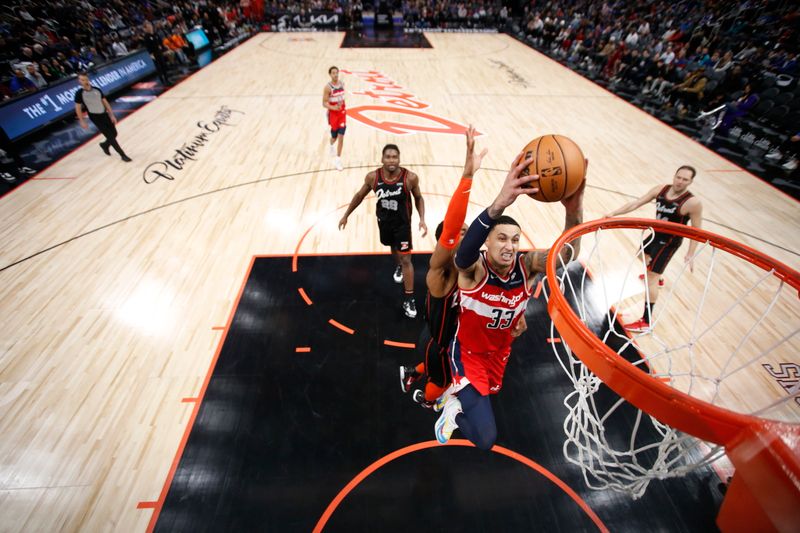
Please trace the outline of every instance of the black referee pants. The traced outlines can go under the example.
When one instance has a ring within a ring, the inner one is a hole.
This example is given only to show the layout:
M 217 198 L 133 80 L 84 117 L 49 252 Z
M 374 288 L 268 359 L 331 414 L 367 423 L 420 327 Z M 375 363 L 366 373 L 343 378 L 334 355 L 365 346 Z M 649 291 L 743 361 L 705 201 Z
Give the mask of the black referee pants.
M 121 156 L 125 156 L 124 152 L 116 140 L 117 135 L 117 131 L 114 124 L 106 113 L 97 114 L 89 113 L 89 117 L 92 122 L 98 129 L 102 135 L 106 137 L 106 141 L 100 143 L 105 152 L 109 146 L 114 148 L 117 153 Z

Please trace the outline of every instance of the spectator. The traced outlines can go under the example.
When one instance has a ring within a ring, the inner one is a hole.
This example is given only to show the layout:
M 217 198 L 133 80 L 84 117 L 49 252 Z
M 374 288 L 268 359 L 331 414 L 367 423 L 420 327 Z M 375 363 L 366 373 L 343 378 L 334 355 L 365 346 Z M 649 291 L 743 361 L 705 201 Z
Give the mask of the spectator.
M 9 83 L 9 88 L 14 97 L 24 94 L 32 93 L 37 90 L 36 85 L 29 79 L 25 75 L 22 69 L 16 67 L 13 71 L 14 76 L 11 79 Z
M 37 90 L 47 86 L 47 82 L 39 71 L 38 69 L 38 65 L 34 63 L 29 63 L 26 67 L 26 72 L 25 76 L 34 84 Z

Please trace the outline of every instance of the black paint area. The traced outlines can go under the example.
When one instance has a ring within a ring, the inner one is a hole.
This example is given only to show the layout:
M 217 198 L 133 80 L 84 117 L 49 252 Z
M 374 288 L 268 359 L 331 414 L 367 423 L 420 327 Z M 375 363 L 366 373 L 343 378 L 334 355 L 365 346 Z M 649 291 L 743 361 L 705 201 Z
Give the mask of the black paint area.
M 360 29 L 348 30 L 341 44 L 341 48 L 433 48 L 422 32 L 405 33 L 403 28 L 399 27 L 382 29 L 377 29 L 370 25 L 366 25 Z
M 383 345 L 384 340 L 415 343 L 424 321 L 406 319 L 401 312 L 402 288 L 391 280 L 394 266 L 391 256 L 300 257 L 298 273 L 291 272 L 291 257 L 256 259 L 157 523 L 157 531 L 311 531 L 331 501 L 360 472 L 385 455 L 413 444 L 434 440 L 435 414 L 417 405 L 399 389 L 398 365 L 419 362 L 415 351 Z M 330 518 L 325 531 L 598 531 L 592 521 L 561 489 L 531 468 L 500 454 L 464 447 L 436 447 L 405 455 L 383 466 L 353 489 Z M 521 454 L 551 471 L 582 497 L 612 531 L 712 531 L 721 496 L 717 488 L 718 480 L 707 468 L 682 479 L 651 483 L 647 493 L 637 501 L 615 492 L 586 489 L 579 469 L 562 456 L 564 407 L 563 399 L 572 388 L 546 340 L 551 330 L 543 295 L 528 304 L 528 332 L 515 343 L 501 394 L 492 399 L 498 423 L 498 445 Z M 418 309 L 422 309 L 428 255 L 416 255 L 415 262 Z M 356 331 L 352 336 L 328 324 L 331 318 Z M 296 288 L 303 287 L 314 304 L 307 306 Z M 311 347 L 310 353 L 295 353 L 296 347 Z

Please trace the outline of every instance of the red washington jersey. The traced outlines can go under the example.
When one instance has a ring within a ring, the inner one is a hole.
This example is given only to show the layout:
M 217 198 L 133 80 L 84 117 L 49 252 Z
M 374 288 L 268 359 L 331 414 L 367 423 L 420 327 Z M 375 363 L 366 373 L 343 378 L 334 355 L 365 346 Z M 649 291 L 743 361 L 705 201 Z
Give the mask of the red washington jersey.
M 336 86 L 329 82 L 327 83 L 330 90 L 328 101 L 329 105 L 339 105 L 339 110 L 328 110 L 328 119 L 331 129 L 336 130 L 346 126 L 346 119 L 345 92 L 343 84 L 341 81 Z
M 509 353 L 512 341 L 511 331 L 525 311 L 531 292 L 527 285 L 527 276 L 521 258 L 522 253 L 517 253 L 511 268 L 504 279 L 490 267 L 485 251 L 480 254 L 485 270 L 485 276 L 474 289 L 467 290 L 459 288 L 460 306 L 461 310 L 458 321 L 457 338 L 462 350 L 466 350 L 476 353 L 498 352 L 502 354 Z

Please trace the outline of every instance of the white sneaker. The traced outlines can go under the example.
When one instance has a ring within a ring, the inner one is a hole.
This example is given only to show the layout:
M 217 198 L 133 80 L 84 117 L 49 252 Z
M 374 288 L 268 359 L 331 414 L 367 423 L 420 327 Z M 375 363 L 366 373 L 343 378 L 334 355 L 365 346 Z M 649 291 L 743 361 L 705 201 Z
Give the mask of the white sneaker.
M 335 157 L 334 162 L 335 166 L 338 171 L 342 171 L 343 169 L 343 165 L 340 158 L 339 157 Z
M 452 385 L 446 389 L 442 394 L 435 402 L 433 408 L 434 412 L 441 412 L 444 407 L 448 401 L 453 395 L 452 391 L 454 390 Z
M 776 148 L 767 153 L 765 157 L 767 159 L 774 160 L 778 160 L 782 158 L 783 154 Z
M 435 424 L 435 434 L 438 442 L 441 444 L 447 443 L 450 439 L 454 430 L 458 427 L 455 419 L 458 413 L 462 413 L 462 407 L 460 402 L 456 396 L 451 396 L 448 400 L 443 409 L 441 414 Z
M 405 315 L 409 318 L 416 318 L 417 312 L 414 298 L 412 297 L 403 302 L 402 307 Z
M 335 144 L 330 144 L 329 147 L 329 153 L 331 157 L 336 157 L 337 153 L 336 151 Z
M 793 158 L 783 165 L 782 166 L 783 169 L 790 170 L 794 170 L 798 168 L 798 160 L 797 158 Z

